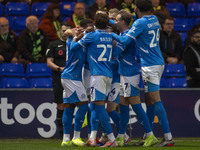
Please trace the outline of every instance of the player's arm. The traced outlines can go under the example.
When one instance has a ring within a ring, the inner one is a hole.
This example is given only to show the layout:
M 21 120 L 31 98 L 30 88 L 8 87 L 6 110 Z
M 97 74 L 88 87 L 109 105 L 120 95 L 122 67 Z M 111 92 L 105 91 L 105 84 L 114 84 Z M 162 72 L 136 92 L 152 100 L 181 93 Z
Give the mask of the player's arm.
M 118 42 L 116 46 L 113 46 L 113 51 L 112 56 L 115 57 L 116 57 L 125 50 L 125 46 L 119 43 Z
M 118 42 L 123 43 L 121 44 L 126 45 L 130 44 L 130 43 L 132 39 L 131 37 L 124 35 L 126 36 L 120 36 L 114 33 L 111 33 L 112 37 Z
M 94 37 L 92 33 L 86 33 L 83 37 L 82 39 L 77 42 L 74 40 L 71 42 L 70 49 L 70 50 L 74 51 L 72 50 L 78 50 L 82 48 L 83 47 L 85 47 L 89 44 L 94 40 Z

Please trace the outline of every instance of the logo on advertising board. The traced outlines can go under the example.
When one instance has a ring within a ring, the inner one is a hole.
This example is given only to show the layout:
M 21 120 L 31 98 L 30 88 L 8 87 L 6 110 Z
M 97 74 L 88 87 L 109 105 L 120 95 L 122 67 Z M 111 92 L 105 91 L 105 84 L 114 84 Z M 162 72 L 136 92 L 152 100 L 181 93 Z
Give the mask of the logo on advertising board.
M 196 118 L 200 123 L 200 108 L 199 110 L 200 106 L 200 98 L 196 103 L 194 107 L 194 113 Z
M 13 128 L 18 124 L 24 125 L 23 127 L 25 131 L 25 125 L 29 126 L 27 125 L 33 124 L 33 121 L 38 122 L 35 124 L 37 131 L 31 131 L 35 128 L 33 127 L 32 126 L 29 130 L 29 132 L 37 132 L 40 136 L 45 138 L 49 138 L 55 135 L 57 129 L 55 121 L 56 119 L 56 104 L 47 102 L 42 103 L 36 108 L 33 107 L 32 104 L 23 102 L 18 104 L 14 107 L 13 108 L 13 104 L 8 102 L 8 98 L 4 97 L 2 97 L 0 103 L 0 116 L 1 114 L 0 120 L 6 127 L 13 126 Z M 45 111 L 48 111 L 48 116 L 46 115 L 45 117 Z M 47 126 L 47 129 L 42 126 Z M 39 121 L 39 125 L 38 123 Z

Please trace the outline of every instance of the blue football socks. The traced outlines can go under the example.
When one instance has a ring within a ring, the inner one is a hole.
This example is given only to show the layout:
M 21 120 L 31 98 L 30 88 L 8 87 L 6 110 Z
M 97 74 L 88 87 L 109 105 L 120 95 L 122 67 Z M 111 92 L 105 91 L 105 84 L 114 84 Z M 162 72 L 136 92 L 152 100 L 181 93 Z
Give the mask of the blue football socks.
M 123 105 L 120 104 L 120 122 L 119 129 L 118 133 L 121 134 L 125 134 L 128 122 L 129 122 L 129 106 Z
M 63 120 L 62 118 L 63 124 L 63 133 L 66 134 L 70 134 L 71 133 L 72 123 L 73 118 L 74 108 L 65 108 L 63 114 Z
M 75 120 L 74 130 L 76 131 L 80 131 L 85 118 L 85 114 L 87 113 L 88 109 L 88 104 L 82 104 L 84 105 L 80 105 L 77 112 L 76 111 Z
M 110 111 L 109 115 L 113 121 L 119 133 L 119 127 L 120 117 L 119 113 L 115 110 L 111 112 Z
M 132 107 L 137 116 L 138 120 L 142 125 L 146 133 L 148 133 L 152 131 L 152 129 L 150 125 L 148 116 L 147 115 L 144 111 L 141 105 L 142 104 L 134 104 L 136 105 L 132 105 Z

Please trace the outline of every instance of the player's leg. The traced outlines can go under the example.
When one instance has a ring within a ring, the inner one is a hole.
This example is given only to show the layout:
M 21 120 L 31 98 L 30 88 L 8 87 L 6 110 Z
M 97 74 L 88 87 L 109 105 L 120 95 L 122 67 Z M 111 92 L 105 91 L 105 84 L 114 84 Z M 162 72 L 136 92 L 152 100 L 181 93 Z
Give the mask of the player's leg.
M 159 89 L 160 79 L 162 75 L 164 68 L 164 66 L 153 66 L 149 67 L 142 67 L 142 71 L 143 79 L 145 83 L 145 102 L 147 105 L 147 110 L 148 116 L 150 120 L 150 123 L 153 123 L 155 115 L 157 115 L 158 118 L 161 126 L 164 133 L 164 137 L 165 141 L 164 141 L 159 145 L 162 146 L 170 146 L 174 145 L 174 140 L 173 142 L 172 136 L 169 125 L 167 117 L 166 112 L 161 101 Z
M 126 133 L 127 125 L 129 121 L 129 105 L 128 101 L 125 101 L 125 98 L 122 96 L 120 96 L 120 121 L 118 133 L 116 140 L 117 140 L 119 146 L 123 146 L 125 143 L 125 142 L 127 143 L 125 140 L 124 142 L 125 133 Z
M 80 132 L 82 127 L 83 121 L 84 123 L 85 116 L 88 110 L 88 100 L 86 92 L 84 87 L 81 81 L 79 81 L 71 80 L 71 89 L 72 87 L 74 91 L 69 98 L 78 106 L 78 109 L 75 115 L 74 133 L 74 135 L 72 140 L 73 144 L 74 144 L 78 146 L 83 146 L 84 144 L 84 143 L 80 137 Z
M 113 121 L 117 129 L 118 131 L 119 129 L 120 116 L 119 114 L 116 109 L 117 109 L 118 104 L 119 106 L 120 92 L 120 87 L 121 89 L 120 83 L 115 83 L 111 85 L 111 90 L 108 97 L 107 109 L 106 109 L 109 115 Z
M 85 88 L 87 96 L 89 100 L 89 103 L 90 103 L 90 75 L 90 71 L 88 69 L 84 68 L 83 67 L 82 74 L 83 84 Z M 90 137 L 91 133 L 91 114 L 90 105 L 91 104 L 89 104 L 88 110 L 87 117 L 87 122 L 88 126 L 87 124 L 88 132 L 88 138 Z
M 105 100 L 108 94 L 108 91 L 110 91 L 111 85 L 111 81 L 112 79 L 108 77 L 102 76 L 91 76 L 91 100 L 94 104 L 94 108 L 96 112 L 97 116 L 97 117 L 101 123 L 102 126 L 104 130 L 107 135 L 109 140 L 103 147 L 115 147 L 117 146 L 117 142 L 115 140 L 114 133 L 113 135 L 112 128 L 110 123 L 110 119 L 107 112 L 105 108 Z
M 63 140 L 61 146 L 70 146 L 72 143 L 70 139 L 70 136 L 72 124 L 74 109 L 75 105 L 71 104 L 70 103 L 69 94 L 70 96 L 71 92 L 68 87 L 68 81 L 64 79 L 61 79 L 64 90 L 63 93 L 63 97 L 64 109 L 62 121 L 63 123 Z

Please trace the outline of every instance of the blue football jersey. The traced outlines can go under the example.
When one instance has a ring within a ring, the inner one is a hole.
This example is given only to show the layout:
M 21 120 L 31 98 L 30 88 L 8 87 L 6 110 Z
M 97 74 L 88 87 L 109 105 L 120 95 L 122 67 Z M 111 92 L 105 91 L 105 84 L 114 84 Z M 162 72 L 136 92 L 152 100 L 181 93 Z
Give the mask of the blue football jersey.
M 143 16 L 142 18 L 138 19 L 133 23 L 132 27 L 127 34 L 129 36 L 137 40 L 137 46 L 139 51 L 139 55 L 141 59 L 141 66 L 145 66 L 162 65 L 164 64 L 164 62 L 161 51 L 159 46 L 160 28 L 160 26 L 157 17 L 153 15 L 148 15 L 150 16 Z
M 115 35 L 117 34 L 112 33 L 112 36 L 119 42 L 123 44 L 128 45 L 131 41 L 131 39 L 136 39 L 137 47 L 139 53 L 141 64 L 141 66 L 145 66 L 162 65 L 164 64 L 164 60 L 161 53 L 159 45 L 160 27 L 158 20 L 155 15 L 151 15 L 147 16 L 143 16 L 142 18 L 138 19 L 133 23 L 132 27 L 126 35 L 127 36 L 122 37 Z
M 113 75 L 112 84 L 116 83 L 120 83 L 120 75 L 118 71 L 119 67 L 119 65 L 116 57 L 113 57 L 111 63 L 112 61 L 112 67 Z
M 83 47 L 87 47 L 87 59 L 89 64 L 89 68 L 91 75 L 97 75 L 106 76 L 112 78 L 112 66 L 111 62 L 113 45 L 113 41 L 112 36 L 105 31 L 103 30 L 96 30 L 93 32 L 87 33 L 82 39 L 77 42 L 72 42 L 71 44 L 72 48 L 78 49 L 82 46 Z
M 72 39 L 73 38 L 69 38 L 66 42 L 66 64 L 64 69 L 61 75 L 61 78 L 64 79 L 68 79 L 73 80 L 82 81 L 82 68 L 85 62 L 85 54 L 83 50 L 83 48 L 77 49 L 73 49 L 73 51 L 70 47 Z
M 118 55 L 119 69 L 119 74 L 125 76 L 133 76 L 139 74 L 138 64 L 136 58 L 136 42 L 133 38 L 132 40 L 129 44 L 124 46 L 124 51 Z M 124 31 L 126 32 L 120 33 L 120 36 L 123 36 L 127 34 L 129 30 Z M 118 44 L 120 45 L 119 42 Z

